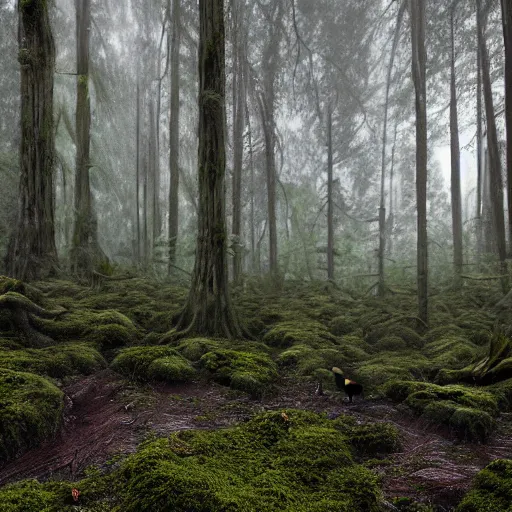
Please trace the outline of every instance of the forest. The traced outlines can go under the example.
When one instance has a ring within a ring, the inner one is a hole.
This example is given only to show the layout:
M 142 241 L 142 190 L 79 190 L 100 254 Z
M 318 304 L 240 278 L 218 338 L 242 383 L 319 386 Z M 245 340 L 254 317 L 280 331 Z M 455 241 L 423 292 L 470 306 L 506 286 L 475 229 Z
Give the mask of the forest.
M 449 512 L 512 512 L 512 0 L 0 0 L 0 512 Z

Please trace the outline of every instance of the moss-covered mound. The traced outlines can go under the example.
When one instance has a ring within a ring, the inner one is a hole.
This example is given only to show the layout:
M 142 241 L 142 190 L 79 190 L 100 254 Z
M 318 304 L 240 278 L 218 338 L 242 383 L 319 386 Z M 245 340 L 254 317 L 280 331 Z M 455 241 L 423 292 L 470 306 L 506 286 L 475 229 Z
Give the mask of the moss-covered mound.
M 382 352 L 363 362 L 358 368 L 356 374 L 356 378 L 369 390 L 379 391 L 381 386 L 391 380 L 398 379 L 408 380 L 416 378 L 425 378 L 430 374 L 431 368 L 431 362 L 423 355 L 417 351 L 409 351 L 396 351 Z
M 488 465 L 487 467 L 478 473 L 474 481 L 472 490 L 467 494 L 456 509 L 456 512 L 512 512 L 512 460 L 497 460 Z
M 282 347 L 288 347 L 296 343 L 308 345 L 314 348 L 328 347 L 337 343 L 336 337 L 330 333 L 327 327 L 323 324 L 317 321 L 303 318 L 297 318 L 296 320 L 279 322 L 272 327 L 264 336 L 264 342 L 271 346 Z
M 366 335 L 365 339 L 369 344 L 374 345 L 383 338 L 393 336 L 402 339 L 406 347 L 414 349 L 417 349 L 423 346 L 423 339 L 417 332 L 408 326 L 395 323 L 386 322 L 386 323 L 371 328 Z
M 240 426 L 214 431 L 180 431 L 166 438 L 145 442 L 135 454 L 129 457 L 107 476 L 91 476 L 73 485 L 81 492 L 78 505 L 70 503 L 72 485 L 64 482 L 39 483 L 31 481 L 23 482 L 0 489 L 0 501 L 7 512 L 67 512 L 79 508 L 87 512 L 113 511 L 134 512 L 209 512 L 218 511 L 243 512 L 250 511 L 267 512 L 279 510 L 287 512 L 352 512 L 356 511 L 377 512 L 381 510 L 382 498 L 377 478 L 372 472 L 353 462 L 352 450 L 346 432 L 342 431 L 339 424 L 317 414 L 301 411 L 288 410 L 265 413 Z
M 227 349 L 217 349 L 204 354 L 199 361 L 201 366 L 213 374 L 213 379 L 221 384 L 230 386 L 233 389 L 247 392 L 254 397 L 260 397 L 270 386 L 277 378 L 277 366 L 267 354 Z
M 0 369 L 0 461 L 14 457 L 26 449 L 37 445 L 42 441 L 55 433 L 60 421 L 63 405 L 63 394 L 59 389 L 42 377 L 27 373 L 14 371 L 6 369 Z
M 113 369 L 129 378 L 141 381 L 154 381 L 179 382 L 188 381 L 192 379 L 196 376 L 196 372 L 188 360 L 178 353 L 175 349 L 165 346 L 138 346 L 122 350 L 116 357 L 110 365 Z
M 70 375 L 82 374 L 87 375 L 106 367 L 106 362 L 100 353 L 91 346 L 84 343 L 72 343 L 68 344 L 62 344 L 41 349 L 8 349 L 0 347 L 0 368 L 22 371 L 26 371 L 56 378 L 61 378 Z
M 462 440 L 481 442 L 485 442 L 495 425 L 494 417 L 498 415 L 498 398 L 491 393 L 477 388 L 472 388 L 460 385 L 441 386 L 424 382 L 415 382 L 393 381 L 386 386 L 386 393 L 388 397 L 398 402 L 403 402 L 407 405 L 416 413 L 431 423 L 449 426 L 454 433 Z
M 126 482 L 126 491 L 120 507 L 126 512 L 201 511 L 229 510 L 233 512 L 255 510 L 262 511 L 347 511 L 364 510 L 370 512 L 379 510 L 380 493 L 376 478 L 371 472 L 353 463 L 350 448 L 343 434 L 324 418 L 314 414 L 299 411 L 265 413 L 238 427 L 213 432 L 195 431 L 183 431 L 146 445 L 135 455 L 129 458 L 120 471 L 121 476 Z
M 101 348 L 109 348 L 121 346 L 135 342 L 139 336 L 139 332 L 130 319 L 119 311 L 111 309 L 100 312 L 82 309 L 70 312 L 56 319 L 34 319 L 35 326 L 45 334 L 58 341 L 68 341 L 72 339 L 96 342 Z
M 445 336 L 426 344 L 424 348 L 423 352 L 431 361 L 434 367 L 440 369 L 461 369 L 466 366 L 476 358 L 481 353 L 481 349 L 464 337 L 460 336 Z

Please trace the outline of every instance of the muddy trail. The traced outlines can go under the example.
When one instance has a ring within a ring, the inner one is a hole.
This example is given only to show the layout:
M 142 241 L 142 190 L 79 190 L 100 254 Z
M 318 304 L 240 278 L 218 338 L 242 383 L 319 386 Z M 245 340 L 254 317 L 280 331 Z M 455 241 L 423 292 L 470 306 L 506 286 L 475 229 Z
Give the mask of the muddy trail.
M 0 468 L 0 485 L 28 478 L 43 480 L 51 478 L 79 479 L 89 465 L 96 465 L 107 470 L 110 461 L 134 452 L 140 442 L 150 435 L 164 436 L 178 430 L 221 428 L 245 421 L 254 414 L 263 411 L 295 408 L 327 413 L 331 419 L 342 413 L 354 416 L 359 423 L 382 421 L 392 423 L 400 430 L 402 438 L 402 451 L 394 454 L 381 461 L 373 460 L 365 463 L 381 475 L 386 497 L 405 496 L 438 506 L 438 510 L 450 510 L 468 489 L 474 475 L 488 463 L 498 458 L 512 458 L 512 414 L 503 414 L 495 433 L 486 445 L 457 443 L 447 430 L 432 426 L 412 416 L 408 410 L 382 400 L 361 400 L 353 404 L 346 403 L 338 393 L 315 396 L 313 384 L 298 384 L 293 380 L 281 380 L 277 395 L 257 401 L 213 383 L 196 382 L 179 385 L 137 386 L 126 381 L 110 370 L 106 370 L 79 380 L 64 388 L 66 403 L 63 423 L 57 437 Z

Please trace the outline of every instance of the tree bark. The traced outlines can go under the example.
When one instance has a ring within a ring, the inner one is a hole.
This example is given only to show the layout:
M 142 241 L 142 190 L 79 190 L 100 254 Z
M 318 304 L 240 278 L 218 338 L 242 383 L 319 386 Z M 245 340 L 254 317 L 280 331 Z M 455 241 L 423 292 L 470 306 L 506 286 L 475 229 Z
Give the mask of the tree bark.
M 327 113 L 327 146 L 328 150 L 327 169 L 327 274 L 328 280 L 334 281 L 334 237 L 333 214 L 333 159 L 332 136 L 332 108 L 329 103 Z
M 243 153 L 243 142 L 245 99 L 244 54 L 244 36 L 240 34 L 243 27 L 243 1 L 233 0 L 232 4 L 233 20 L 233 142 L 233 169 L 232 192 L 232 245 L 234 253 L 233 260 L 233 279 L 236 284 L 240 281 L 242 270 L 242 256 L 241 223 L 242 215 L 241 192 Z
M 53 126 L 53 96 L 55 57 L 55 46 L 50 24 L 47 1 L 43 0 L 34 0 L 30 2 L 18 2 L 19 23 L 18 28 L 19 53 L 18 57 L 21 67 L 20 91 L 21 101 L 20 175 L 17 220 L 15 229 L 9 244 L 6 266 L 10 275 L 21 280 L 32 280 L 44 278 L 55 273 L 58 264 L 55 240 L 54 209 L 54 188 L 53 184 L 55 153 L 55 136 Z
M 135 198 L 136 220 L 136 260 L 138 266 L 141 262 L 141 241 L 140 218 L 140 130 L 140 88 L 139 77 L 137 77 L 136 98 L 136 185 Z
M 179 208 L 179 130 L 180 108 L 180 73 L 181 9 L 181 0 L 173 0 L 172 5 L 172 35 L 170 53 L 171 51 L 171 60 L 170 79 L 171 83 L 170 112 L 170 151 L 169 158 L 170 180 L 169 203 L 169 265 L 168 272 L 170 275 L 176 262 L 176 252 L 178 232 Z
M 76 12 L 77 89 L 76 106 L 76 160 L 75 195 L 75 217 L 72 254 L 71 258 L 73 271 L 80 275 L 91 276 L 95 266 L 107 259 L 98 244 L 97 221 L 94 212 L 92 195 L 90 187 L 89 171 L 90 167 L 90 136 L 91 116 L 89 86 L 89 47 L 91 18 L 90 13 L 90 0 L 75 0 Z
M 199 125 L 198 172 L 199 192 L 198 231 L 195 263 L 189 297 L 177 325 L 178 335 L 196 334 L 232 338 L 240 337 L 242 332 L 232 306 L 228 285 L 225 207 L 225 41 L 223 0 L 200 0 L 199 53 Z
M 500 266 L 500 271 L 503 276 L 501 283 L 503 293 L 508 292 L 508 282 L 506 258 L 506 249 L 503 196 L 503 186 L 501 172 L 501 167 L 492 93 L 492 88 L 490 74 L 490 66 L 484 30 L 485 24 L 484 16 L 482 10 L 481 0 L 477 0 L 477 11 L 478 45 L 480 51 L 482 70 L 482 80 L 487 126 L 487 134 L 489 167 L 490 187 L 492 211 Z
M 507 154 L 506 165 L 507 187 L 508 215 L 508 221 L 509 245 L 508 254 L 512 257 L 512 0 L 501 0 L 502 14 L 502 19 L 505 53 L 505 117 L 507 140 Z
M 460 288 L 463 260 L 462 233 L 462 219 L 461 196 L 460 173 L 460 151 L 458 122 L 457 101 L 455 62 L 455 51 L 454 16 L 455 6 L 453 6 L 451 12 L 450 23 L 451 45 L 451 63 L 450 98 L 450 138 L 451 160 L 451 186 L 452 220 L 453 244 L 454 250 L 453 255 L 455 286 Z
M 476 209 L 476 233 L 477 255 L 477 262 L 480 266 L 482 251 L 482 181 L 483 176 L 482 167 L 482 90 L 481 67 L 481 59 L 479 49 L 477 49 L 477 99 L 476 103 L 477 113 L 477 131 L 476 135 L 477 151 L 477 176 Z
M 398 11 L 393 41 L 387 73 L 386 89 L 382 143 L 381 174 L 380 207 L 379 205 L 379 236 L 378 267 L 379 280 L 378 289 L 378 295 L 382 297 L 385 293 L 384 266 L 384 262 L 386 243 L 386 221 L 385 198 L 385 181 L 386 159 L 387 133 L 389 98 L 392 71 L 396 50 L 398 44 L 401 24 L 405 10 L 406 3 L 403 0 Z M 390 188 L 390 194 L 392 193 Z
M 428 253 L 427 230 L 427 129 L 426 102 L 426 62 L 425 39 L 425 0 L 410 0 L 411 31 L 412 43 L 412 72 L 415 89 L 416 133 L 416 186 L 417 208 L 417 273 L 419 317 L 422 323 L 428 326 Z

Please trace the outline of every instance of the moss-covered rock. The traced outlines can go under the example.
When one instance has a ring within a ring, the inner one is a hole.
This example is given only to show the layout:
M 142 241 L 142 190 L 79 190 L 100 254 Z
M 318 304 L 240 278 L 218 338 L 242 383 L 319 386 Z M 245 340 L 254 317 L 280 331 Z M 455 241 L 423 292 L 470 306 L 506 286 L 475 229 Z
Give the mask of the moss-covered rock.
M 391 336 L 386 336 L 378 340 L 374 345 L 374 350 L 378 352 L 389 351 L 403 351 L 407 349 L 407 344 L 401 337 L 394 335 L 389 335 Z
M 55 433 L 59 425 L 63 407 L 63 394 L 59 389 L 42 377 L 28 373 L 14 371 L 6 369 L 0 369 L 0 461 L 15 457 L 23 451 L 38 444 Z
M 106 362 L 100 353 L 91 346 L 84 343 L 67 343 L 41 349 L 15 349 L 7 350 L 0 348 L 0 368 L 9 369 L 19 371 L 27 371 L 56 378 L 61 378 L 70 375 L 82 374 L 87 375 L 106 367 Z
M 337 343 L 336 337 L 329 332 L 326 326 L 317 321 L 298 318 L 293 321 L 284 321 L 276 324 L 264 335 L 264 342 L 271 346 L 282 347 L 288 347 L 296 343 L 301 343 L 315 348 L 328 347 Z
M 276 360 L 277 363 L 280 368 L 294 371 L 299 375 L 313 375 L 317 369 L 329 369 L 335 366 L 344 366 L 347 360 L 338 348 L 326 349 L 314 349 L 307 345 L 296 344 L 280 353 Z
M 118 354 L 111 364 L 113 369 L 129 378 L 141 381 L 155 381 L 177 382 L 192 380 L 196 375 L 196 371 L 184 357 L 179 354 L 176 350 L 166 346 L 138 346 L 124 349 Z
M 456 509 L 456 512 L 512 512 L 512 460 L 496 460 L 490 464 L 484 469 L 477 474 L 473 483 L 473 487 L 464 498 Z
M 413 349 L 417 349 L 423 347 L 423 338 L 414 330 L 410 327 L 392 322 L 392 323 L 387 322 L 385 323 L 374 327 L 366 334 L 365 341 L 371 345 L 375 345 L 380 339 L 390 336 L 395 336 L 401 338 L 407 347 Z
M 417 414 L 422 416 L 426 421 L 436 424 L 449 426 L 456 436 L 462 440 L 481 442 L 485 442 L 495 426 L 494 418 L 498 413 L 498 399 L 491 393 L 480 389 L 456 385 L 441 386 L 424 382 L 405 382 L 395 381 L 389 383 L 385 388 L 387 396 L 396 401 L 405 403 Z
M 247 392 L 254 397 L 259 397 L 277 378 L 277 366 L 267 354 L 241 351 L 226 349 L 217 349 L 204 354 L 199 361 L 200 365 L 211 373 L 214 379 L 221 384 L 230 386 L 233 389 Z
M 107 349 L 121 347 L 133 344 L 136 340 L 136 338 L 130 330 L 123 325 L 115 324 L 107 324 L 98 326 L 90 330 L 87 335 L 88 340 L 96 344 L 103 349 Z

